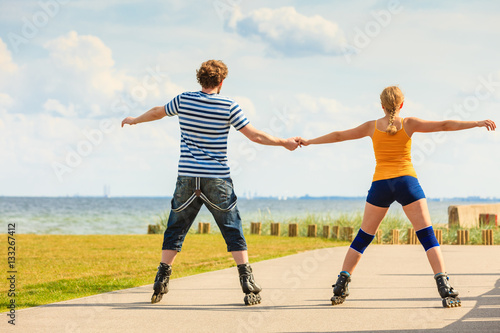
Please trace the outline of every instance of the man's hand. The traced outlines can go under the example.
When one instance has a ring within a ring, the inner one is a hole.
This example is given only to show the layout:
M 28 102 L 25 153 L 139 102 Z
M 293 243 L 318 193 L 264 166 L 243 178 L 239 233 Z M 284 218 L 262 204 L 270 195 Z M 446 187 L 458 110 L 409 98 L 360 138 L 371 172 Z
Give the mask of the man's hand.
M 483 121 L 479 121 L 478 124 L 479 127 L 486 127 L 488 131 L 493 130 L 491 131 L 495 131 L 496 127 L 496 125 L 494 121 L 490 120 L 485 120 Z
M 132 117 L 129 117 L 125 118 L 122 122 L 121 127 L 122 127 L 126 124 L 130 125 L 134 125 L 136 124 L 135 119 L 137 118 Z
M 286 139 L 284 143 L 283 142 L 283 147 L 291 151 L 294 151 L 298 146 L 297 137 L 292 137 L 294 138 L 290 138 Z

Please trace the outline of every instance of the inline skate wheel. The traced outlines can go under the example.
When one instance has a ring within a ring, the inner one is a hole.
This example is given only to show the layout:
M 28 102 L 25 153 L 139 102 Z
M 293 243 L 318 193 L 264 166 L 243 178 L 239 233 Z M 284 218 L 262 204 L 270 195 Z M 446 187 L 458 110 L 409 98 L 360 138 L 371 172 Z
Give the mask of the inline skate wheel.
M 153 294 L 151 300 L 151 302 L 152 304 L 157 303 L 161 301 L 163 295 L 161 293 L 159 294 Z
M 332 305 L 338 305 L 342 304 L 345 300 L 345 298 L 337 296 L 333 296 L 331 299 Z
M 252 293 L 245 295 L 244 299 L 245 305 L 250 305 L 248 306 L 254 305 L 260 303 L 260 296 L 258 297 L 256 296 L 259 296 Z
M 455 307 L 459 307 L 461 306 L 461 302 L 459 298 L 454 298 L 448 297 L 450 298 L 444 298 L 442 301 L 443 308 L 444 307 L 448 308 Z
M 245 296 L 244 301 L 246 305 L 251 305 L 260 304 L 262 299 L 260 295 L 258 294 L 251 293 L 246 295 Z

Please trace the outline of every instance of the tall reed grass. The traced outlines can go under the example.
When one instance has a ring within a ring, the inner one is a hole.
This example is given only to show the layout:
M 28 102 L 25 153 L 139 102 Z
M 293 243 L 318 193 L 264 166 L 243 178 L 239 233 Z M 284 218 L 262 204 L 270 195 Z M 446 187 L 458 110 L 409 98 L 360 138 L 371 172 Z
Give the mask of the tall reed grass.
M 270 235 L 270 227 L 271 223 L 281 223 L 280 236 L 288 236 L 288 224 L 293 223 L 298 223 L 298 237 L 306 237 L 308 225 L 317 224 L 318 236 L 322 236 L 323 226 L 353 227 L 355 234 L 362 224 L 363 215 L 362 211 L 333 217 L 331 214 L 310 213 L 300 217 L 295 217 L 284 219 L 275 219 L 271 211 L 268 209 L 265 211 L 258 210 L 258 217 L 257 221 L 244 221 L 243 228 L 245 234 L 250 234 L 250 222 L 262 222 L 261 235 Z M 406 243 L 408 235 L 408 229 L 413 228 L 406 216 L 399 214 L 389 214 L 383 220 L 379 228 L 382 232 L 382 242 L 385 243 L 389 242 L 391 237 L 391 230 L 396 229 L 400 231 L 400 243 Z M 469 229 L 470 239 L 469 244 L 477 245 L 482 243 L 482 229 L 494 229 L 494 238 L 498 244 L 500 241 L 500 230 L 494 226 L 485 226 L 483 227 Z M 443 240 L 442 244 L 457 244 L 457 227 L 450 227 L 446 224 L 434 224 L 434 229 L 442 230 Z M 158 218 L 162 233 L 165 229 L 168 221 L 168 211 Z M 215 222 L 212 220 L 212 232 L 220 232 Z M 189 232 L 196 233 L 198 228 L 197 223 L 194 223 Z

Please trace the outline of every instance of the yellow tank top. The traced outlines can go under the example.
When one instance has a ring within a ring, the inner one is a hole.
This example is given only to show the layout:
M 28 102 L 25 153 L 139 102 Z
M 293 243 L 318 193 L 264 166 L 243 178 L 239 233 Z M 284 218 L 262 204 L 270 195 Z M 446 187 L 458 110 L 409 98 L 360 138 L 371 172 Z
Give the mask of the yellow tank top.
M 377 127 L 377 122 L 375 122 L 375 130 L 372 139 L 376 162 L 375 175 L 374 173 L 373 181 L 388 179 L 404 176 L 410 176 L 417 177 L 411 161 L 411 139 L 406 132 L 403 125 L 404 119 L 401 119 L 402 127 L 395 135 L 389 135 L 384 131 L 380 131 Z

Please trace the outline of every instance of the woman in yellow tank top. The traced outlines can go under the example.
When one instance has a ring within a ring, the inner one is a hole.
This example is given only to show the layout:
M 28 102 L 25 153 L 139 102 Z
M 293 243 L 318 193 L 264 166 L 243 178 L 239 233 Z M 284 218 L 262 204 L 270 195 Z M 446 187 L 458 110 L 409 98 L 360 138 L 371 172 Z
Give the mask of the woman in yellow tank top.
M 402 118 L 399 115 L 404 102 L 404 97 L 400 89 L 394 85 L 384 89 L 380 96 L 382 108 L 386 116 L 377 120 L 369 121 L 355 128 L 343 131 L 336 131 L 311 140 L 299 139 L 299 145 L 334 143 L 343 141 L 359 139 L 370 135 L 372 139 L 376 162 L 376 167 L 372 184 L 367 197 L 362 224 L 346 255 L 343 266 L 333 290 L 334 294 L 331 300 L 333 305 L 341 304 L 349 294 L 348 284 L 351 280 L 351 275 L 367 246 L 371 243 L 378 228 L 392 203 L 396 200 L 403 206 L 403 210 L 415 229 L 417 236 L 424 248 L 433 271 L 439 293 L 443 300 L 443 307 L 461 306 L 458 292 L 451 287 L 448 280 L 441 251 L 433 230 L 425 196 L 419 183 L 411 161 L 411 136 L 416 132 L 456 131 L 478 127 L 485 127 L 489 130 L 495 130 L 496 125 L 492 120 L 476 121 L 458 121 L 454 120 L 436 121 L 428 121 L 412 117 Z

